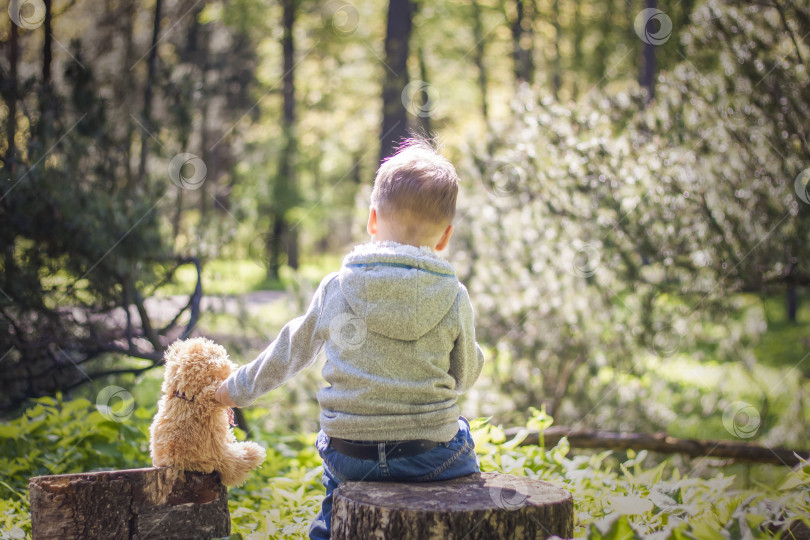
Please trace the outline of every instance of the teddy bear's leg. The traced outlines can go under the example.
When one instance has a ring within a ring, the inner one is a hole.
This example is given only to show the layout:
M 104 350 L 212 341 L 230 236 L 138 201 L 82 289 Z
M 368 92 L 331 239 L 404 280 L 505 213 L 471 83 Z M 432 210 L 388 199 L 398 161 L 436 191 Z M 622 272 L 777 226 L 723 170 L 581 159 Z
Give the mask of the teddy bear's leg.
M 225 454 L 222 459 L 221 465 L 218 469 L 223 483 L 227 486 L 236 486 L 240 485 L 246 481 L 250 471 L 260 465 L 264 460 L 266 456 L 266 452 L 261 446 L 254 442 L 242 442 L 230 443 L 225 446 Z

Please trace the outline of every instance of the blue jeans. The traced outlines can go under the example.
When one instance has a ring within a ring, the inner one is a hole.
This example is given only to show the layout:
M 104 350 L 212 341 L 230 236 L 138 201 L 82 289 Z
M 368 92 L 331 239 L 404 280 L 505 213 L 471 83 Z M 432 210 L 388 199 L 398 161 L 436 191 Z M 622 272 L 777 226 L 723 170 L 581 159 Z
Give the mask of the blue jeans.
M 333 496 L 333 491 L 343 481 L 396 481 L 419 482 L 447 480 L 479 472 L 479 461 L 474 452 L 474 443 L 470 433 L 469 423 L 463 416 L 458 419 L 459 431 L 450 441 L 442 443 L 430 450 L 414 456 L 388 459 L 383 455 L 381 460 L 364 460 L 343 455 L 329 445 L 329 438 L 321 429 L 317 438 L 317 448 L 323 460 L 323 474 L 322 481 L 326 488 L 326 494 L 323 500 L 321 509 L 310 526 L 309 535 L 312 540 L 325 540 L 330 537 Z

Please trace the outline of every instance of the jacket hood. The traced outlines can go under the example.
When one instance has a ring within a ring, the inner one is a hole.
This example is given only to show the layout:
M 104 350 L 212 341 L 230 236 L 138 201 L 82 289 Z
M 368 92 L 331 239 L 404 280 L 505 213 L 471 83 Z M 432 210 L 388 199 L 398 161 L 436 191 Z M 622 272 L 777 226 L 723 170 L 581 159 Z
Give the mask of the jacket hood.
M 357 246 L 345 257 L 339 275 L 339 283 L 344 296 L 354 314 L 364 321 L 367 329 L 390 338 L 409 341 L 418 339 L 439 324 L 454 304 L 459 291 L 459 283 L 451 264 L 442 259 L 427 247 L 417 247 L 390 242 L 373 242 Z

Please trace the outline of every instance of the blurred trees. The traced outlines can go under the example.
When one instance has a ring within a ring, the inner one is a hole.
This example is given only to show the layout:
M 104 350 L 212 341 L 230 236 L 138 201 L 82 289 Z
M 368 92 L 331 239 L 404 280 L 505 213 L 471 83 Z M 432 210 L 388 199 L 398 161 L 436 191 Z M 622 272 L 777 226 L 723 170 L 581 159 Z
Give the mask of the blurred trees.
M 664 416 L 639 406 L 620 414 L 622 397 L 613 395 L 617 382 L 593 380 L 603 365 L 625 373 L 640 373 L 648 357 L 666 358 L 710 343 L 719 359 L 745 363 L 754 377 L 751 347 L 762 327 L 745 320 L 734 320 L 739 291 L 765 293 L 807 283 L 808 262 L 801 252 L 810 242 L 810 205 L 798 180 L 810 160 L 807 143 L 810 82 L 804 61 L 810 54 L 810 44 L 798 38 L 810 34 L 810 8 L 799 2 L 737 8 L 734 2 L 714 1 L 698 8 L 683 43 L 689 57 L 659 77 L 655 99 L 645 108 L 649 95 L 637 87 L 624 92 L 593 94 L 577 102 L 576 109 L 562 105 L 543 92 L 524 91 L 513 105 L 515 117 L 496 137 L 492 155 L 477 141 L 468 152 L 466 173 L 481 182 L 468 204 L 469 216 L 458 229 L 469 232 L 457 261 L 466 271 L 485 341 L 497 346 L 495 365 L 504 394 L 514 396 L 517 409 L 544 403 L 557 419 L 618 427 L 624 422 L 658 428 Z M 714 324 L 725 329 L 721 338 L 713 334 Z M 640 405 L 644 394 L 631 401 Z
M 166 342 L 189 333 L 197 319 L 200 282 L 181 311 L 154 319 L 144 301 L 171 277 L 179 264 L 197 264 L 201 250 L 179 255 L 163 225 L 170 214 L 167 202 L 176 199 L 178 214 L 183 210 L 181 191 L 191 192 L 226 172 L 227 152 L 215 152 L 210 129 L 225 138 L 228 124 L 243 115 L 253 70 L 251 49 L 240 44 L 240 28 L 223 24 L 211 33 L 230 41 L 227 54 L 213 50 L 202 56 L 183 55 L 186 36 L 192 36 L 198 21 L 181 15 L 188 12 L 190 3 L 158 1 L 138 19 L 136 2 L 122 2 L 114 11 L 100 13 L 89 5 L 69 3 L 12 3 L 10 13 L 18 19 L 4 21 L 6 64 L 2 64 L 3 130 L 7 135 L 0 149 L 3 166 L 0 182 L 0 330 L 2 409 L 13 407 L 26 398 L 73 387 L 108 373 L 140 372 L 160 363 Z M 181 20 L 183 27 L 161 34 L 164 16 Z M 148 13 L 150 31 L 139 37 L 133 26 L 145 22 Z M 141 361 L 121 362 L 111 355 L 127 356 Z M 205 206 L 205 190 L 198 191 L 201 211 Z M 207 157 L 208 164 L 190 153 L 190 149 Z M 245 53 L 235 59 L 228 57 L 236 51 Z M 202 76 L 192 82 L 195 70 Z
M 639 371 L 643 354 L 666 356 L 703 338 L 702 320 L 724 321 L 735 291 L 787 291 L 789 310 L 795 288 L 808 286 L 806 208 L 787 187 L 808 161 L 807 8 L 797 0 L 746 6 L 730 0 L 674 3 L 550 0 L 411 1 L 211 0 L 125 0 L 100 11 L 88 1 L 47 0 L 39 20 L 20 25 L 0 21 L 1 74 L 0 279 L 0 357 L 10 379 L 53 374 L 48 384 L 15 387 L 16 395 L 41 393 L 85 379 L 74 365 L 93 357 L 100 371 L 154 366 L 166 341 L 194 319 L 184 314 L 172 330 L 152 319 L 143 302 L 180 262 L 215 257 L 252 258 L 272 277 L 321 251 L 339 251 L 364 236 L 356 225 L 377 166 L 409 126 L 438 132 L 448 157 L 461 164 L 471 220 L 460 215 L 457 262 L 474 289 L 482 335 L 498 350 L 502 387 L 521 406 L 544 402 L 564 419 L 586 413 L 603 386 L 592 380 L 602 366 Z M 735 331 L 721 355 L 748 359 L 756 331 Z M 128 364 L 110 351 L 145 359 Z

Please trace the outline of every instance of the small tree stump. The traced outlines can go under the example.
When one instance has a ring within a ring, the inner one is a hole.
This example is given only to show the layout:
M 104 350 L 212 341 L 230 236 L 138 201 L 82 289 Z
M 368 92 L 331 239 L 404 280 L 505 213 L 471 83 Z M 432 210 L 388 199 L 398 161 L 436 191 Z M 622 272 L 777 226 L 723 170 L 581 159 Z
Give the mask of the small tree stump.
M 227 489 L 221 484 L 218 473 L 206 474 L 182 471 L 170 468 L 145 468 L 139 469 L 33 477 L 29 482 L 32 534 L 33 540 L 48 539 L 206 539 L 230 535 L 230 519 L 227 501 Z
M 421 483 L 369 482 L 348 482 L 341 484 L 334 493 L 332 523 L 332 538 L 339 540 L 362 538 L 421 540 L 428 539 L 544 539 L 555 535 L 570 539 L 573 535 L 573 498 L 570 492 L 543 481 L 496 473 L 480 473 L 448 481 Z

